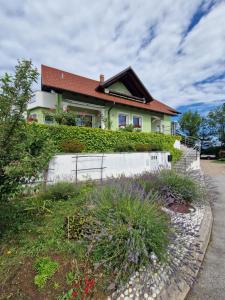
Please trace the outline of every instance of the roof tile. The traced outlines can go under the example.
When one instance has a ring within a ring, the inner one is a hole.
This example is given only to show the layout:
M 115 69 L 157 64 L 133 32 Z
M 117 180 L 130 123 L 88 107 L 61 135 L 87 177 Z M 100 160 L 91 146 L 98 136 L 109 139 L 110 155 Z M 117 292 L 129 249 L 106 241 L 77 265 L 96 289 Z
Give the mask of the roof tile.
M 99 81 L 98 81 L 77 75 L 44 65 L 41 66 L 42 78 L 42 85 L 49 88 L 63 90 L 77 93 L 85 95 L 99 99 L 116 103 L 144 109 L 152 111 L 164 113 L 170 115 L 176 115 L 178 112 L 174 109 L 170 107 L 155 99 L 147 103 L 141 103 L 120 97 L 115 96 L 103 93 L 96 90 L 99 85 Z

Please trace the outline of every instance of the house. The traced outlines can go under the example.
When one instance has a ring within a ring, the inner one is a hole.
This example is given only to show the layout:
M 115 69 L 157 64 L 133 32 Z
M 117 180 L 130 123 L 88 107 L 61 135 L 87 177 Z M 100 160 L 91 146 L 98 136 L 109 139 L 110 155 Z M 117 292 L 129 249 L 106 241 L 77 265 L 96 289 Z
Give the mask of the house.
M 51 124 L 56 123 L 48 112 L 57 109 L 65 111 L 73 111 L 76 115 L 76 126 L 86 126 L 116 130 L 132 124 L 133 127 L 144 132 L 154 132 L 171 133 L 171 117 L 179 114 L 176 110 L 153 98 L 131 67 L 129 67 L 121 72 L 110 78 L 105 80 L 104 75 L 100 75 L 99 81 L 94 80 L 57 69 L 48 66 L 42 65 L 41 70 L 41 91 L 37 91 L 28 106 L 28 112 L 29 118 L 41 123 Z

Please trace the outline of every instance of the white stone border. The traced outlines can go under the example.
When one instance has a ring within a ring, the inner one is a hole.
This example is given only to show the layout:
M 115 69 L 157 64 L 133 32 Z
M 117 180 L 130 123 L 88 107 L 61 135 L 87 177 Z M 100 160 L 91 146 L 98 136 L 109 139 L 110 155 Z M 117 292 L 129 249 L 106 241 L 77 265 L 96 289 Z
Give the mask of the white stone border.
M 177 233 L 176 242 L 170 245 L 177 253 L 173 259 L 177 262 L 177 266 L 175 273 L 171 273 L 169 265 L 164 265 L 157 262 L 157 258 L 153 259 L 153 266 L 142 268 L 132 276 L 126 285 L 113 293 L 108 299 L 113 300 L 140 300 L 144 299 L 149 300 L 184 300 L 188 293 L 193 280 L 197 275 L 204 257 L 210 238 L 213 218 L 210 206 L 207 204 L 196 206 L 196 210 L 187 214 L 175 213 L 167 209 L 164 210 L 171 215 L 171 220 L 175 227 L 179 230 L 179 223 L 185 224 L 186 231 L 181 229 L 181 233 Z M 187 253 L 186 246 L 190 252 L 191 251 L 190 265 L 185 263 L 187 260 L 186 256 L 188 252 Z M 183 279 L 188 273 L 189 284 Z M 189 249 L 189 244 L 192 247 Z
M 201 254 L 197 253 L 195 253 L 195 258 L 196 262 L 198 259 L 202 263 L 209 243 L 212 229 L 213 220 L 212 211 L 210 205 L 206 205 L 204 209 L 204 216 L 201 222 L 198 241 L 200 242 L 200 248 Z M 167 288 L 163 289 L 156 299 L 167 300 L 184 300 L 188 294 L 191 288 L 185 281 L 181 281 L 179 284 L 180 290 L 177 288 L 175 283 L 173 281 Z M 198 266 L 197 270 L 191 274 L 195 277 L 197 277 L 201 264 L 196 264 L 196 266 Z

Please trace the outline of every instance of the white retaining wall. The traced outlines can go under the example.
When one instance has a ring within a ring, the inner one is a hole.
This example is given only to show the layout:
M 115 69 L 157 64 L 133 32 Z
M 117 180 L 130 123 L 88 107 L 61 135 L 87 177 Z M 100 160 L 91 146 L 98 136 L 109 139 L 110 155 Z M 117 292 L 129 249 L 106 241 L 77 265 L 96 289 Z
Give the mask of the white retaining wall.
M 139 152 L 137 153 L 123 153 L 87 154 L 79 153 L 81 154 L 60 154 L 55 156 L 50 162 L 47 178 L 47 182 L 53 182 L 65 180 L 72 181 L 84 181 L 90 179 L 98 180 L 102 178 L 105 179 L 108 177 L 117 177 L 121 175 L 131 176 L 145 172 L 153 172 L 159 169 L 171 169 L 171 164 L 168 159 L 169 152 Z
M 187 169 L 187 171 L 196 170 L 200 170 L 201 169 L 200 162 L 200 157 L 197 157 L 196 160 L 195 159 Z

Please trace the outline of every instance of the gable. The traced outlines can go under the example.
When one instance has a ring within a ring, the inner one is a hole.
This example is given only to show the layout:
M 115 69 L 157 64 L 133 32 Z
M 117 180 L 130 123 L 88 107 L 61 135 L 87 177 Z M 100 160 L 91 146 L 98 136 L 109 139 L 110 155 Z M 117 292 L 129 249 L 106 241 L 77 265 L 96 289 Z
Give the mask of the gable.
M 137 75 L 133 70 L 131 67 L 130 67 L 115 75 L 107 80 L 102 82 L 100 80 L 100 83 L 97 89 L 99 91 L 114 95 L 114 96 L 123 97 L 129 97 L 129 99 L 135 101 L 144 103 L 148 103 L 152 101 L 153 101 L 153 99 L 149 92 L 143 84 Z M 122 88 L 123 92 L 117 90 Z M 113 86 L 113 90 L 111 89 Z
M 111 91 L 120 93 L 130 96 L 132 96 L 131 92 L 128 89 L 121 81 L 117 81 L 119 82 L 116 82 L 109 86 L 108 89 Z

